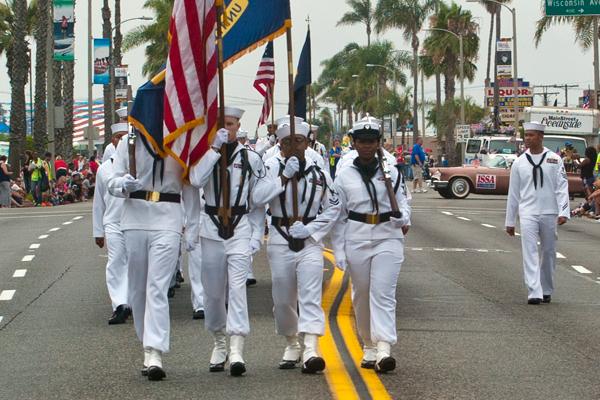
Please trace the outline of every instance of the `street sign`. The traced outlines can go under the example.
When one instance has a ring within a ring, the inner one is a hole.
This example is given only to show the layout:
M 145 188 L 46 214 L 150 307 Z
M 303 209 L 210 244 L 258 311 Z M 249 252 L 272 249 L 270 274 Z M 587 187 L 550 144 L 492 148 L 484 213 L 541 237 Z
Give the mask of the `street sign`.
M 546 16 L 581 16 L 600 15 L 600 0 L 545 0 L 545 4 Z
M 456 142 L 458 143 L 462 142 L 466 142 L 468 138 L 470 138 L 471 134 L 470 125 L 456 125 L 455 132 L 456 138 Z

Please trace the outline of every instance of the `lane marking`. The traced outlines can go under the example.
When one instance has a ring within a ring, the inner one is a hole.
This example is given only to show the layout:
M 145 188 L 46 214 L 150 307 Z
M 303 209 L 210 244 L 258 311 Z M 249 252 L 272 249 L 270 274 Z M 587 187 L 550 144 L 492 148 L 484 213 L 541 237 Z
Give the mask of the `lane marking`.
M 32 244 L 29 247 L 29 249 L 38 249 L 40 246 L 40 244 L 36 243 Z
M 4 291 L 0 292 L 0 301 L 8 301 L 12 299 L 16 291 L 17 290 L 2 290 Z
M 49 235 L 45 234 L 43 235 L 41 235 L 37 238 L 40 239 L 45 239 L 49 237 Z
M 515 236 L 521 236 L 521 234 L 516 232 L 515 231 Z
M 49 232 L 55 232 L 61 229 L 60 227 L 57 227 L 50 229 Z
M 442 211 L 442 213 L 449 216 L 453 216 L 454 214 L 452 212 L 446 211 Z
M 83 216 L 77 216 L 72 219 L 74 220 L 79 220 L 83 218 Z
M 342 286 L 343 274 L 339 269 L 334 267 L 334 272 L 323 293 L 322 301 L 322 305 L 325 315 L 325 335 L 320 338 L 319 343 L 319 348 L 327 366 L 324 372 L 327 381 L 334 398 L 339 399 L 359 399 L 357 391 L 348 372 L 345 367 L 338 349 L 336 345 L 332 334 L 328 316 L 335 301 L 338 292 Z M 331 264 L 335 265 L 335 261 L 334 256 L 328 251 L 324 251 L 323 255 Z
M 423 248 L 411 248 L 411 250 L 416 251 L 423 251 Z
M 471 219 L 464 217 L 456 217 L 459 219 L 465 221 L 471 221 Z
M 476 250 L 477 252 L 486 253 L 490 251 L 487 249 L 478 249 Z
M 488 224 L 482 223 L 481 225 L 488 228 L 496 228 L 495 226 Z
M 586 268 L 582 266 L 578 265 L 572 265 L 571 267 L 577 271 L 578 272 L 582 274 L 591 274 L 592 272 Z
M 63 223 L 61 224 L 63 225 L 69 225 L 73 223 L 73 221 L 67 221 Z
M 3 316 L 0 316 L 0 324 L 2 322 L 3 318 Z
M 566 259 L 566 257 L 562 254 L 559 252 L 557 252 L 556 255 L 557 259 Z
M 28 262 L 32 261 L 35 257 L 35 255 L 27 255 L 23 257 L 21 261 L 24 262 Z
M 25 269 L 16 269 L 12 277 L 14 278 L 18 278 L 25 277 L 27 272 L 27 270 Z

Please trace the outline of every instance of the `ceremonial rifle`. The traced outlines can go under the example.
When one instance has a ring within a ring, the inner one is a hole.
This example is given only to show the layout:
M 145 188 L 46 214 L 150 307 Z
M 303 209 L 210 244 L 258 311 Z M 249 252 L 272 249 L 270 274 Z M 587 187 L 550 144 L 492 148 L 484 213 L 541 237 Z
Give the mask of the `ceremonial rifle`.
M 129 173 L 133 178 L 137 178 L 136 161 L 135 148 L 136 150 L 136 139 L 137 139 L 136 135 L 135 130 L 128 133 L 128 137 L 127 141 L 128 145 L 129 167 Z
M 400 218 L 403 214 L 400 212 L 396 196 L 394 191 L 392 182 L 391 177 L 391 170 L 386 158 L 383 152 L 382 146 L 380 146 L 377 152 L 379 160 L 379 164 L 381 169 L 384 176 L 384 180 L 387 193 L 389 198 L 392 211 L 394 218 Z M 400 179 L 400 176 L 397 177 Z

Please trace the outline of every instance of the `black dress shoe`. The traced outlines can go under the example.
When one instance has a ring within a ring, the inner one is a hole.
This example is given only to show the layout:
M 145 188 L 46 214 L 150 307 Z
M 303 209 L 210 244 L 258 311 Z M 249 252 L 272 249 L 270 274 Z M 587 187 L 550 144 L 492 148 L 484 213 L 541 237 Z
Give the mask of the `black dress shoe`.
M 244 363 L 240 362 L 235 362 L 230 365 L 230 375 L 233 376 L 241 376 L 246 372 L 246 368 Z
M 159 381 L 166 377 L 166 374 L 162 368 L 157 366 L 150 366 L 147 370 L 147 372 L 148 380 L 153 381 Z
M 167 296 L 169 298 L 173 298 L 175 295 L 175 289 L 176 288 L 172 287 L 168 289 Z
M 123 305 L 119 305 L 112 315 L 108 322 L 109 325 L 119 324 L 123 324 L 126 320 L 128 315 L 128 309 Z
M 129 307 L 125 307 L 124 313 L 125 315 L 125 319 L 127 319 L 132 316 L 132 309 Z
M 551 295 L 543 295 L 543 297 L 542 302 L 545 303 L 550 303 L 551 301 Z
M 225 364 L 225 360 L 224 362 L 215 364 L 209 364 L 209 372 L 223 372 L 224 370 Z
M 185 281 L 182 275 L 181 271 L 177 271 L 176 274 L 176 282 L 181 283 L 185 282 Z
M 178 289 L 181 288 L 181 285 L 177 280 L 174 285 L 174 288 Z
M 200 309 L 200 310 L 193 311 L 193 319 L 196 320 L 203 319 L 205 318 L 205 314 L 204 310 Z
M 543 299 L 537 298 L 530 298 L 527 303 L 531 305 L 537 305 L 541 304 L 542 300 Z
M 141 375 L 144 376 L 148 376 L 148 367 L 144 365 L 142 369 L 141 370 Z
M 379 373 L 383 373 L 388 372 L 394 370 L 396 366 L 396 362 L 394 358 L 390 356 L 382 358 L 378 363 L 375 363 L 375 371 Z
M 252 286 L 257 284 L 257 280 L 253 278 L 251 278 L 246 280 L 246 284 L 247 288 L 248 286 Z
M 296 360 L 283 360 L 279 362 L 278 368 L 281 369 L 295 369 L 300 359 Z
M 305 362 L 304 363 L 302 367 L 302 373 L 314 374 L 318 372 L 320 372 L 324 370 L 326 365 L 324 359 L 320 357 L 312 357 Z
M 361 368 L 366 369 L 374 369 L 376 361 L 372 360 L 362 360 L 361 363 Z

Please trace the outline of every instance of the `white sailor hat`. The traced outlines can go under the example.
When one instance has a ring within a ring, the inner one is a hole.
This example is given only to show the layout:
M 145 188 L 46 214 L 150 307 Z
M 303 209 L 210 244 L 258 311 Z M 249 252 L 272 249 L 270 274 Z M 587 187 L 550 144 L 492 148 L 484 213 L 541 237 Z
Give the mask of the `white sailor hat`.
M 239 131 L 238 129 L 237 135 L 236 135 L 238 139 L 245 138 L 249 137 L 248 136 L 248 132 L 240 129 Z
M 546 126 L 537 121 L 533 121 L 531 122 L 527 122 L 523 124 L 523 127 L 525 131 L 536 131 L 544 133 L 545 131 Z
M 352 128 L 352 134 L 351 134 L 353 138 L 360 137 L 368 137 L 377 138 L 381 136 L 381 131 L 380 133 L 381 125 L 381 120 L 375 118 L 368 115 L 355 123 Z
M 111 125 L 111 130 L 113 135 L 119 133 L 123 132 L 127 133 L 129 131 L 129 127 L 128 123 L 118 123 Z
M 225 116 L 237 118 L 238 120 L 241 119 L 245 112 L 246 111 L 235 107 L 225 106 L 224 108 L 224 112 Z
M 316 132 L 319 128 L 319 126 L 317 125 L 311 124 L 310 127 L 310 131 L 312 132 Z
M 277 138 L 281 139 L 290 135 L 290 117 L 288 114 L 287 116 L 279 118 L 276 121 L 278 127 L 276 133 Z M 310 126 L 304 122 L 302 118 L 298 117 L 294 117 L 295 125 L 295 134 L 301 135 L 306 137 L 309 134 Z
M 128 114 L 128 109 L 127 107 L 123 107 L 116 110 L 116 114 L 120 117 L 118 118 L 127 118 Z

